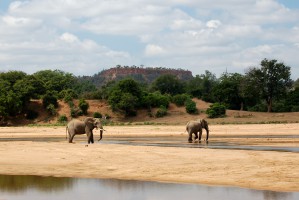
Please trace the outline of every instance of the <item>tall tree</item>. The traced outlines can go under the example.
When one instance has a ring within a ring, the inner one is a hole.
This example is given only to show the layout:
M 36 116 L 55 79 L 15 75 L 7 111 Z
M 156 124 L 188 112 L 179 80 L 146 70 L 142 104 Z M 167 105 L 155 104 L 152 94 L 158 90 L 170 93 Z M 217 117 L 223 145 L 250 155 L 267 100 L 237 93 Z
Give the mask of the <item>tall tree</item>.
M 132 79 L 125 79 L 120 81 L 115 85 L 113 87 L 109 92 L 109 94 L 108 101 L 111 106 L 113 110 L 117 110 L 122 112 L 127 116 L 132 116 L 136 115 L 136 109 L 140 106 L 141 98 L 141 89 L 139 83 Z
M 219 78 L 219 82 L 213 89 L 213 97 L 214 95 L 216 101 L 222 103 L 228 104 L 228 108 L 236 110 L 236 109 L 243 110 L 244 102 L 244 96 L 242 90 L 243 75 L 242 75 L 238 73 L 225 73 Z
M 162 95 L 163 94 L 168 94 L 173 95 L 180 94 L 184 93 L 184 85 L 176 76 L 169 74 L 165 74 L 167 75 L 162 75 L 155 80 L 152 84 L 152 88 L 156 91 L 160 91 Z
M 256 68 L 256 67 L 249 69 L 246 74 L 249 86 L 253 89 L 259 92 L 260 97 L 265 100 L 267 104 L 268 112 L 271 112 L 272 110 L 273 99 L 279 99 L 285 95 L 287 91 L 291 88 L 292 84 L 292 80 L 290 78 L 291 73 L 290 71 L 290 67 L 281 62 L 277 62 L 277 60 L 269 60 L 265 59 L 261 61 L 261 68 Z

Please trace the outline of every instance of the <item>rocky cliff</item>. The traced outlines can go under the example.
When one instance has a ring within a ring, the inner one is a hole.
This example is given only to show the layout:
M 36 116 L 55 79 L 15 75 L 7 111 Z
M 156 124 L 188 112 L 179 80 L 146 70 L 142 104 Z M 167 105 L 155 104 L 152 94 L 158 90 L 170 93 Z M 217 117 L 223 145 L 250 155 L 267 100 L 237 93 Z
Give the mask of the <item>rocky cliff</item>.
M 132 78 L 135 80 L 140 82 L 151 83 L 157 78 L 162 75 L 169 74 L 176 76 L 178 79 L 183 80 L 189 80 L 193 78 L 192 72 L 188 70 L 178 69 L 164 68 L 160 67 L 158 68 L 154 68 L 146 67 L 148 68 L 140 67 L 135 67 L 137 66 L 130 67 L 126 66 L 122 67 L 123 66 L 116 66 L 118 67 L 111 68 L 100 72 L 91 77 L 84 77 L 84 79 L 88 79 L 89 80 L 93 83 L 98 86 L 100 86 L 108 82 L 113 80 L 117 81 L 126 78 Z

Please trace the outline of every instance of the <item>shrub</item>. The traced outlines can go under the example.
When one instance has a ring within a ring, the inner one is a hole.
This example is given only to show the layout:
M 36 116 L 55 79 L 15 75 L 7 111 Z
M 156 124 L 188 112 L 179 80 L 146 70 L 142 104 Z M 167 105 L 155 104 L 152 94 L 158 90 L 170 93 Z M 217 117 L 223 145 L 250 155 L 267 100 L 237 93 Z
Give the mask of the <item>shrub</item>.
M 145 107 L 149 108 L 154 107 L 158 107 L 163 106 L 167 108 L 168 108 L 170 100 L 169 100 L 170 98 L 166 95 L 162 95 L 162 94 L 158 92 L 153 92 L 155 93 L 149 93 L 143 96 L 142 101 L 142 105 Z
M 262 102 L 263 103 L 260 103 L 248 108 L 248 111 L 261 112 L 267 112 L 267 107 L 266 103 Z
M 52 95 L 54 94 L 48 93 L 45 95 L 44 95 L 42 100 L 44 108 L 46 108 L 50 105 L 52 104 L 54 107 L 55 108 L 59 107 L 58 106 L 58 104 L 56 96 Z
M 70 114 L 72 118 L 75 118 L 79 116 L 79 114 L 80 110 L 78 108 L 72 107 L 70 111 Z
M 53 104 L 49 104 L 46 109 L 47 110 L 49 114 L 53 116 L 57 114 L 57 112 L 55 106 Z
M 185 104 L 186 112 L 190 114 L 197 114 L 198 112 L 198 110 L 196 106 L 196 103 L 190 99 L 186 101 Z
M 89 105 L 84 99 L 80 99 L 79 103 L 79 107 L 83 114 L 86 115 L 87 115 L 87 111 L 89 107 Z
M 96 118 L 102 118 L 102 114 L 98 112 L 94 112 L 93 117 Z
M 160 106 L 160 107 L 157 111 L 155 116 L 158 118 L 163 117 L 167 115 L 167 111 L 166 107 L 162 106 Z
M 226 112 L 226 108 L 223 104 L 219 103 L 215 103 L 211 105 L 210 108 L 209 107 L 206 111 L 206 115 L 207 114 L 209 118 L 211 118 L 224 117 Z
M 190 99 L 190 96 L 186 94 L 178 94 L 174 96 L 173 95 L 172 102 L 174 103 L 178 106 L 184 106 L 185 102 Z
M 67 118 L 66 115 L 61 115 L 60 117 L 59 115 L 58 122 L 63 124 L 67 122 Z
M 67 94 L 68 95 L 65 95 L 63 99 L 64 101 L 64 102 L 68 103 L 66 102 L 71 102 L 73 99 L 71 95 Z

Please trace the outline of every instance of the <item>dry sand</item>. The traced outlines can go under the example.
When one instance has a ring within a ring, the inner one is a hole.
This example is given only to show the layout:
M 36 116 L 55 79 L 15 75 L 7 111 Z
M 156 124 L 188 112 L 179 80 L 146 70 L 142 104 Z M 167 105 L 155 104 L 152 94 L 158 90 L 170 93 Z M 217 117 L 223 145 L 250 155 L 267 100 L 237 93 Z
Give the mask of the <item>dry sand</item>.
M 48 137 L 54 137 L 61 138 L 65 137 L 65 128 L 29 127 L 1 127 L 0 132 L 0 174 L 25 175 L 34 175 L 68 177 L 107 178 L 135 180 L 144 180 L 170 182 L 191 183 L 232 186 L 280 191 L 299 191 L 299 153 L 289 152 L 261 151 L 190 148 L 141 146 L 96 143 L 86 146 L 86 143 L 78 142 L 80 137 L 75 137 L 73 144 L 68 144 L 66 140 L 54 141 L 48 141 Z M 215 136 L 232 135 L 290 135 L 299 136 L 299 124 L 294 124 L 250 125 L 211 125 L 210 142 L 216 140 Z M 102 140 L 107 140 L 107 136 L 120 137 L 127 135 L 134 137 L 140 137 L 141 135 L 182 137 L 182 143 L 187 141 L 187 133 L 183 133 L 185 126 L 147 126 L 107 126 Z M 299 147 L 299 137 L 284 139 L 272 139 L 267 137 L 262 139 L 244 138 L 240 140 L 258 140 L 256 145 L 262 145 Z M 29 141 L 2 141 L 6 138 L 27 138 Z M 95 131 L 95 139 L 99 138 L 98 131 Z M 39 141 L 31 141 L 30 138 L 39 138 Z M 228 137 L 222 140 L 230 140 Z M 203 137 L 205 138 L 205 131 Z

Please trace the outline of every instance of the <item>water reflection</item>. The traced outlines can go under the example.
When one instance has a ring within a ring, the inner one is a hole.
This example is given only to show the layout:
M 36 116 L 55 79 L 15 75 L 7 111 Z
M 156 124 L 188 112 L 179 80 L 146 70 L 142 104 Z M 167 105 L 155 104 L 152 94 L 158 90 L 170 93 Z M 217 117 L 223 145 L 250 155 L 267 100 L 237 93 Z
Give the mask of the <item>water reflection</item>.
M 14 200 L 23 199 L 21 200 L 43 199 L 53 199 L 57 200 L 76 199 L 80 200 L 87 199 L 119 199 L 123 200 L 160 199 L 169 199 L 173 200 L 190 199 L 205 199 L 212 200 L 216 199 L 229 200 L 292 200 L 299 199 L 299 192 L 282 192 L 264 191 L 227 187 L 217 187 L 189 184 L 178 184 L 150 182 L 115 180 L 87 179 L 60 178 L 31 176 L 4 176 L 0 176 L 0 200 L 9 199 Z
M 299 135 L 269 135 L 265 136 L 257 135 L 233 135 L 229 136 L 216 136 L 210 139 L 209 143 L 204 141 L 200 142 L 197 141 L 192 143 L 188 143 L 185 136 L 149 136 L 145 137 L 137 136 L 105 136 L 104 140 L 101 140 L 98 144 L 104 143 L 107 144 L 120 144 L 124 145 L 145 146 L 173 147 L 188 148 L 206 148 L 217 149 L 248 150 L 269 151 L 292 152 L 299 153 L 299 140 L 298 142 Z M 49 137 L 25 138 L 19 137 L 17 138 L 0 138 L 0 142 L 19 141 L 47 142 L 67 142 L 65 137 Z M 86 135 L 82 136 L 76 136 L 75 142 L 82 143 L 86 143 Z M 273 141 L 267 141 L 270 139 L 282 139 L 278 143 Z M 247 140 L 249 138 L 258 140 Z M 265 140 L 259 139 L 266 139 L 266 143 Z M 292 144 L 292 146 L 288 145 Z
M 55 191 L 64 190 L 72 187 L 73 181 L 71 178 L 61 178 L 51 177 L 29 176 L 18 176 L 0 175 L 0 191 L 6 191 L 15 193 L 24 191 L 28 189 L 29 188 L 35 188 L 41 191 Z

